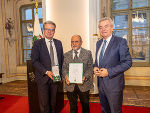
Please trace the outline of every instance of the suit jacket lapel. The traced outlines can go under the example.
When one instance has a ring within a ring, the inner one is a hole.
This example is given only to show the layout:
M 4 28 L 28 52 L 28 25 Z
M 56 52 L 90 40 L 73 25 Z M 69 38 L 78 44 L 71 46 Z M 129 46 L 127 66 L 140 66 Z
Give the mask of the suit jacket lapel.
M 107 59 L 108 59 L 111 52 L 111 49 L 113 45 L 114 41 L 114 37 L 113 35 L 105 51 L 103 58 L 103 61 L 104 65 L 106 61 L 107 63 Z
M 81 62 L 83 61 L 84 55 L 84 50 L 81 46 L 81 51 L 80 52 L 78 61 Z
M 60 54 L 58 52 L 58 50 L 59 47 L 56 40 L 54 39 L 53 39 L 55 46 L 57 54 Z M 58 56 L 59 55 L 57 55 L 57 56 Z
M 96 47 L 96 55 L 95 59 L 96 57 L 95 62 L 96 66 L 98 66 L 98 60 L 96 59 L 100 59 L 98 57 L 98 52 L 100 48 L 103 41 L 103 39 L 102 39 L 98 41 Z
M 103 39 L 101 39 L 98 44 L 97 47 L 97 53 L 98 53 L 99 50 L 103 41 Z M 97 55 L 97 54 L 96 54 L 96 55 Z
M 50 57 L 49 52 L 45 41 L 45 37 L 42 41 L 42 45 L 40 46 L 43 46 L 43 49 L 48 56 L 49 54 L 49 59 Z
M 79 55 L 79 59 L 82 59 L 83 57 L 83 50 L 82 47 Z
M 97 55 L 100 48 L 103 41 L 103 39 L 102 39 L 98 41 L 96 48 L 96 61 L 98 65 L 97 59 Z
M 61 59 L 60 61 L 61 57 L 60 59 L 61 54 L 60 50 L 60 46 L 56 39 L 53 38 L 54 44 L 56 49 L 58 62 L 60 65 Z
M 43 40 L 42 41 L 41 45 L 43 49 L 42 50 L 42 54 L 44 54 L 47 60 L 48 59 L 49 59 L 48 63 L 49 61 L 51 65 L 51 62 L 50 55 L 45 41 L 45 38 L 39 40 Z
M 69 61 L 73 63 L 74 62 L 73 55 L 73 50 L 71 50 L 69 54 L 69 57 L 67 58 L 71 59 Z

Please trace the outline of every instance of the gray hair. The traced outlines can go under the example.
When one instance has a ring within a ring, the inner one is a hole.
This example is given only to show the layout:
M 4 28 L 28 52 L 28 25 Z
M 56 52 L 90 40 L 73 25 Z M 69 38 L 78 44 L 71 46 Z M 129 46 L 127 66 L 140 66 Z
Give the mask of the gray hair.
M 43 24 L 43 28 L 44 30 L 45 24 L 50 24 L 54 25 L 55 29 L 56 28 L 56 24 L 52 21 L 45 21 Z
M 113 25 L 113 23 L 112 19 L 108 17 L 103 17 L 105 18 L 101 18 L 99 21 L 99 23 L 103 21 L 108 20 L 110 23 L 112 27 Z

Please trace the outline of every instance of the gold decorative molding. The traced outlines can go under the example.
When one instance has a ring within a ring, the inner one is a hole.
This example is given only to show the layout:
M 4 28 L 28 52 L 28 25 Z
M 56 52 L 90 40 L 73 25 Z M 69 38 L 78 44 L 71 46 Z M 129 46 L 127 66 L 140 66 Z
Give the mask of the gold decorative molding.
M 125 79 L 128 80 L 150 80 L 150 76 L 125 76 Z

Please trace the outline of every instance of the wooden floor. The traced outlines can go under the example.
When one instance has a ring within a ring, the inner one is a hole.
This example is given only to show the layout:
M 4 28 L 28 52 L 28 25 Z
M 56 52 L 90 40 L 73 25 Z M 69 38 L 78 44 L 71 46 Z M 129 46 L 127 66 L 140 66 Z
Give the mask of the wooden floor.
M 125 105 L 140 106 L 145 107 L 150 107 L 150 87 L 134 86 L 125 86 L 124 95 L 123 105 Z M 27 81 L 15 81 L 7 83 L 3 84 L 0 84 L 0 94 L 19 95 L 17 96 L 28 96 L 28 88 Z M 99 102 L 99 98 L 98 95 L 90 95 L 90 101 L 93 102 Z M 66 95 L 64 95 L 65 97 L 65 99 L 67 99 Z

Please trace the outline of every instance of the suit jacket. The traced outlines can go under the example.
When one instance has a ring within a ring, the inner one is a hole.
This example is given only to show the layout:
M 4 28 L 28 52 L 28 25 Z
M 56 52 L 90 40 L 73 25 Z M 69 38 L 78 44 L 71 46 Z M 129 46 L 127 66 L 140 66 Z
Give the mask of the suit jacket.
M 79 63 L 83 63 L 83 76 L 85 76 L 85 80 L 82 85 L 78 85 L 79 88 L 81 92 L 84 92 L 90 90 L 92 87 L 93 89 L 93 61 L 91 51 L 81 48 L 81 49 L 78 60 L 76 61 L 74 61 L 73 56 L 73 50 L 70 51 L 64 54 L 63 72 L 63 77 L 65 77 L 69 72 L 69 63 L 73 63 L 77 62 Z M 75 84 L 72 84 L 72 83 L 68 85 L 65 82 L 65 89 L 70 92 L 73 92 L 74 90 Z
M 35 81 L 38 83 L 46 83 L 50 78 L 45 74 L 47 70 L 51 71 L 52 66 L 51 65 L 51 61 L 47 46 L 45 40 L 45 38 L 42 38 L 42 39 L 35 41 L 33 47 L 32 46 L 31 60 L 33 65 L 35 69 Z M 60 75 L 62 74 L 62 70 L 63 56 L 63 50 L 61 41 L 57 40 L 58 39 L 53 39 L 56 49 L 57 53 L 58 60 L 59 66 Z
M 95 65 L 93 66 L 101 68 L 106 68 L 108 72 L 108 76 L 103 78 L 99 77 L 98 78 L 98 85 L 99 89 L 102 85 L 102 83 L 104 83 L 103 86 L 109 91 L 119 91 L 123 90 L 124 86 L 124 71 L 128 70 L 132 65 L 132 59 L 130 55 L 129 50 L 126 39 L 124 39 L 120 37 L 112 36 L 112 37 L 105 51 L 102 61 L 101 60 L 99 67 L 98 65 L 97 58 L 97 54 L 99 49 L 101 45 L 103 40 L 99 40 L 96 45 L 96 52 Z

